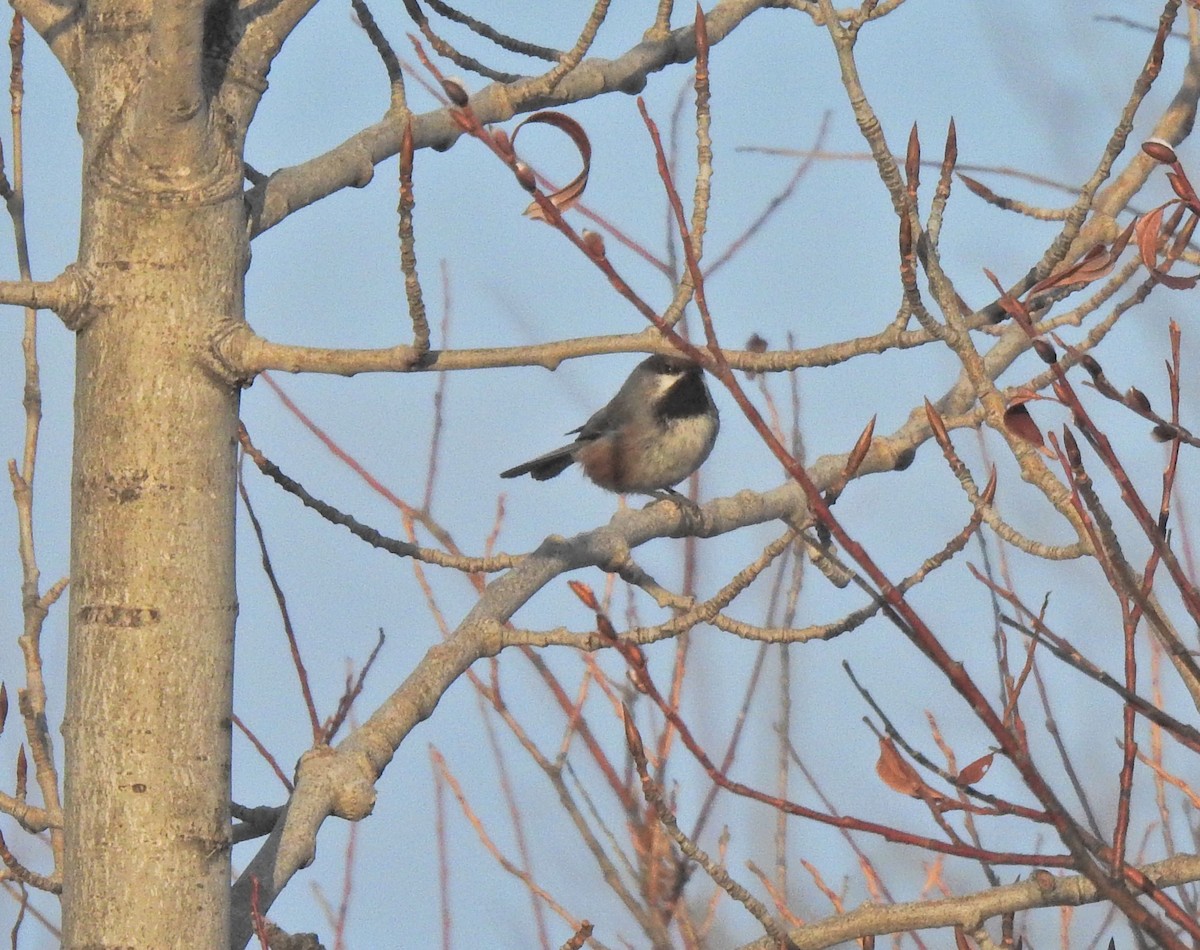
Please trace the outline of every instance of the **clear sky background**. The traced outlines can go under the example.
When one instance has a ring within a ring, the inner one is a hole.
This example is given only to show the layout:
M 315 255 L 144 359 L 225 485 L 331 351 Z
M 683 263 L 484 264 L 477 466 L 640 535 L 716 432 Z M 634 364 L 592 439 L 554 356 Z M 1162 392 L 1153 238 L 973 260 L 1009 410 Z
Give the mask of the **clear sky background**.
M 1159 3 L 913 1 L 863 34 L 858 49 L 867 92 L 896 151 L 916 121 L 929 158 L 938 158 L 949 118 L 957 122 L 960 163 L 1010 167 L 1074 186 L 1091 173 L 1149 48 L 1151 34 L 1099 18 L 1114 13 L 1153 25 Z M 416 222 L 421 277 L 433 320 L 450 308 L 449 335 L 435 331 L 435 347 L 505 346 L 641 329 L 642 319 L 559 234 L 520 215 L 529 198 L 482 145 L 464 138 L 447 153 L 416 155 Z M 706 288 L 722 342 L 737 348 L 756 332 L 774 346 L 812 346 L 882 329 L 899 306 L 895 215 L 870 162 L 828 160 L 813 165 L 788 203 Z M 572 473 L 546 484 L 500 481 L 497 472 L 553 446 L 610 396 L 638 358 L 627 354 L 567 362 L 553 374 L 529 367 L 449 375 L 434 512 L 466 552 L 481 552 L 503 492 L 507 509 L 497 549 L 520 554 L 551 533 L 569 535 L 607 522 L 618 502 Z M 788 180 L 800 159 L 749 152 L 745 147 L 810 148 L 827 112 L 829 151 L 863 153 L 827 35 L 796 11 L 764 11 L 712 50 L 714 190 L 706 253 L 719 255 Z M 248 468 L 246 480 L 285 590 L 322 714 L 332 712 L 350 663 L 362 664 L 382 628 L 388 639 L 356 709 L 367 716 L 440 637 L 409 564 L 371 549 L 314 516 Z M 393 158 L 365 189 L 344 191 L 291 217 L 254 242 L 246 313 L 255 330 L 273 340 L 328 346 L 384 346 L 409 340 L 396 237 L 397 169 Z M 477 699 L 461 681 L 402 748 L 380 783 L 377 810 L 360 828 L 348 938 L 352 948 L 435 947 L 440 930 L 429 745 L 440 748 L 502 848 L 513 845 Z M 915 730 L 932 704 L 964 756 L 986 752 L 985 741 L 913 648 L 882 622 L 839 640 L 796 649 L 792 722 L 807 760 L 858 812 L 925 829 L 924 807 L 889 792 L 873 775 L 875 739 L 859 719 L 868 712 L 839 667 L 843 659 Z M 384 70 L 346 4 L 326 0 L 298 29 L 277 63 L 247 146 L 247 161 L 266 173 L 318 155 L 383 115 L 389 94 Z M 419 505 L 424 491 L 435 374 L 291 378 L 275 379 L 342 447 L 401 498 Z M 74 95 L 43 43 L 27 41 L 26 185 L 35 278 L 50 278 L 75 257 L 80 171 Z M 954 382 L 958 367 L 948 355 L 926 348 L 801 374 L 803 429 L 809 458 L 847 450 L 872 415 L 884 435 Z M 302 702 L 253 538 L 241 518 L 236 710 L 289 771 L 310 740 Z M 849 489 L 838 511 L 888 570 L 905 573 L 963 526 L 970 510 L 931 444 L 907 473 L 869 477 Z M 650 144 L 631 97 L 615 94 L 565 109 L 587 129 L 595 152 L 586 203 L 657 254 L 663 252 L 667 217 Z M 260 449 L 318 496 L 393 536 L 402 534 L 398 513 L 320 445 L 261 381 L 243 395 L 243 418 Z M 1058 227 L 998 212 L 956 184 L 941 244 L 946 263 L 969 303 L 991 299 L 983 267 L 1012 282 L 1036 261 Z M 39 555 L 45 583 L 66 574 L 73 340 L 47 313 L 41 331 L 45 412 L 38 492 Z M 452 803 L 448 823 L 456 946 L 532 947 L 533 931 L 524 889 L 496 867 Z M 538 880 L 580 917 L 613 922 L 618 910 L 543 781 L 506 737 L 517 795 L 535 819 L 534 860 Z M 1167 319 L 1184 323 L 1185 366 L 1197 358 L 1189 294 L 1157 294 L 1100 351 L 1110 378 L 1162 398 Z M 726 736 L 756 647 L 710 629 L 699 630 L 687 713 L 703 735 Z M 703 473 L 704 498 L 779 485 L 784 475 L 722 391 L 723 434 Z M 322 832 L 317 863 L 294 880 L 271 914 L 288 930 L 329 933 L 309 886 L 317 881 L 336 902 L 348 828 L 332 819 Z M 1070 565 L 1029 593 L 1038 598 L 1053 583 L 1061 628 L 1118 639 L 1119 623 L 1089 568 Z M 506 33 L 552 46 L 569 47 L 585 6 L 541 1 L 515 4 L 462 3 Z M 991 637 L 986 597 L 961 566 L 915 602 L 946 635 Z M 0 673 L 11 693 L 21 680 L 15 519 L 10 504 L 0 508 Z M 0 452 L 19 456 L 22 435 L 19 311 L 0 319 Z M 546 692 L 515 653 L 500 658 L 509 703 L 553 749 L 559 733 Z M 770 865 L 771 812 L 733 803 L 719 814 L 732 833 L 729 867 L 745 881 L 744 860 Z M 701 594 L 710 594 L 779 531 L 772 524 L 701 546 Z M 235 734 L 235 800 L 247 805 L 283 803 L 284 790 L 249 744 Z M 807 825 L 792 830 L 795 853 L 821 866 L 835 886 L 859 873 L 834 833 Z M 592 619 L 558 581 L 515 617 L 522 626 L 588 628 Z M 775 679 L 755 709 L 759 734 L 740 762 L 739 778 L 768 782 L 774 770 Z M 614 57 L 639 40 L 655 4 L 615 2 L 593 54 Z M 552 130 L 523 131 L 522 152 L 558 181 L 574 175 L 576 153 Z M 1095 730 L 1096 774 L 1115 788 L 1117 720 L 1100 725 L 1063 709 L 1068 742 Z M 901 900 L 915 897 L 922 881 L 917 854 L 866 842 Z M 61 717 L 66 601 L 51 614 L 44 640 L 55 728 Z M 813 575 L 800 602 L 800 623 L 828 621 L 859 602 Z M 672 292 L 663 276 L 609 240 L 609 254 L 637 291 L 660 309 Z M 1114 422 L 1148 491 L 1155 492 L 1162 454 L 1129 422 Z M 691 66 L 652 75 L 644 96 L 664 129 Z M 981 172 L 996 191 L 1055 208 L 1069 204 L 1066 192 Z M 681 541 L 655 541 L 638 558 L 667 586 L 678 583 Z M 1023 495 L 1011 470 L 999 493 L 1014 521 L 1036 532 L 1047 514 Z M 1142 114 L 1154 117 L 1176 88 L 1187 44 L 1171 40 L 1163 76 Z M 433 587 L 451 625 L 474 603 L 465 580 L 437 575 Z M 496 67 L 526 72 L 538 67 L 446 28 L 445 36 Z M 410 56 L 402 5 L 372 7 L 401 56 Z M 10 784 L 20 721 L 13 714 L 0 741 L 0 780 Z M 722 918 L 732 944 L 757 935 L 753 920 L 733 906 Z M 829 912 L 807 882 L 797 883 L 795 909 L 809 917 Z M 694 776 L 679 789 L 680 816 L 692 815 L 707 786 Z M 684 109 L 681 191 L 690 195 L 692 132 Z M 38 869 L 45 856 L 3 823 L 11 845 Z M 547 660 L 567 678 L 579 676 L 579 658 L 558 649 Z M 766 585 L 749 593 L 737 615 L 760 620 Z M 1060 673 L 1063 701 L 1088 702 L 1076 676 Z M 410 103 L 423 112 L 435 103 L 410 81 Z M 27 923 L 22 947 L 54 945 Z M 7 930 L 16 906 L 0 898 L 0 930 Z M 666 643 L 650 657 L 666 671 L 673 647 Z M 645 623 L 666 616 L 640 597 Z M 253 844 L 234 850 L 235 869 L 250 860 Z M 975 890 L 982 879 L 965 873 L 954 885 Z M 0 268 L 6 279 L 17 274 L 11 253 Z M 852 882 L 851 906 L 868 896 Z M 1047 407 L 1045 425 L 1066 421 Z M 675 26 L 692 18 L 681 3 Z M 556 921 L 553 943 L 569 936 Z

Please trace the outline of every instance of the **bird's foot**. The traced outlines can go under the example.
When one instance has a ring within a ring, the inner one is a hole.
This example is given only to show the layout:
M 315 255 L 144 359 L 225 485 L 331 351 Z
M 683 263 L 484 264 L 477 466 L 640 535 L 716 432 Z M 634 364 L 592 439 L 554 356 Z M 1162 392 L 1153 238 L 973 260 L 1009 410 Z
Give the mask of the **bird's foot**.
M 699 513 L 700 505 L 695 501 L 672 488 L 666 488 L 661 490 L 649 493 L 656 501 L 673 502 L 682 510 L 691 514 Z

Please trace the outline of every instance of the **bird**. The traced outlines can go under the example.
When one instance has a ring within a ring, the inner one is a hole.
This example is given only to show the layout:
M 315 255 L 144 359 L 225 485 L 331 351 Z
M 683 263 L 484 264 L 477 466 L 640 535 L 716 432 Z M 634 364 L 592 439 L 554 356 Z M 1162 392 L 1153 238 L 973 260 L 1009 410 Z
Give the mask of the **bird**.
M 719 430 L 719 415 L 699 365 L 682 357 L 652 354 L 636 366 L 614 397 L 582 426 L 566 434 L 576 436 L 574 441 L 500 473 L 501 478 L 515 478 L 529 473 L 538 482 L 556 477 L 576 462 L 591 481 L 602 488 L 622 494 L 645 494 L 660 498 L 683 498 L 672 487 L 696 471 L 711 453 Z

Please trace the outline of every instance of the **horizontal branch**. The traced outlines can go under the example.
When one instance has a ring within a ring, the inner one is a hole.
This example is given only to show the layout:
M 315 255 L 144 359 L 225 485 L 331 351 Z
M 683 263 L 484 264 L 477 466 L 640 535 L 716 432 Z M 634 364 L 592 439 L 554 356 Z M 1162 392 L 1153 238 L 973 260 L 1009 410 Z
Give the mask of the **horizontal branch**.
M 260 337 L 242 323 L 221 334 L 212 349 L 223 371 L 236 379 L 250 380 L 263 371 L 274 371 L 352 376 L 360 373 L 442 371 L 521 366 L 540 366 L 553 370 L 567 359 L 610 353 L 662 353 L 668 355 L 676 351 L 669 343 L 655 339 L 644 333 L 601 336 L 536 345 L 455 350 L 422 350 L 406 345 L 369 349 L 322 348 L 277 343 Z
M 1038 870 L 1026 881 L 957 897 L 890 905 L 867 904 L 855 910 L 789 931 L 790 945 L 797 950 L 819 950 L 870 935 L 878 936 L 934 928 L 961 927 L 970 932 L 988 919 L 1039 907 L 1073 907 L 1095 902 L 1100 899 L 1095 885 L 1084 876 L 1057 877 L 1046 870 Z M 1183 854 L 1142 867 L 1141 871 L 1160 889 L 1200 880 L 1200 855 Z M 742 946 L 741 950 L 774 950 L 778 945 L 767 937 Z
M 540 78 L 525 79 L 509 84 L 493 83 L 469 98 L 471 108 L 482 124 L 500 123 L 520 113 L 554 107 L 615 92 L 639 93 L 648 76 L 671 65 L 690 61 L 695 55 L 694 29 L 690 26 L 673 31 L 661 39 L 644 41 L 613 60 L 591 56 L 562 78 L 549 94 Z M 254 236 L 270 229 L 292 213 L 346 187 L 364 187 L 372 178 L 374 166 L 399 152 L 405 116 L 397 116 L 390 110 L 380 121 L 359 132 L 331 150 L 304 163 L 274 172 L 265 182 L 247 191 L 251 211 Z M 446 108 L 411 117 L 414 148 L 448 149 L 463 133 Z M 705 16 L 709 43 L 715 46 L 757 9 L 782 5 L 776 0 L 722 0 Z
M 529 345 L 456 350 L 421 350 L 409 345 L 364 349 L 330 348 L 286 344 L 265 339 L 243 324 L 227 325 L 213 344 L 213 352 L 223 374 L 246 381 L 264 371 L 352 376 L 360 373 L 438 371 L 525 366 L 539 366 L 552 370 L 568 359 L 619 353 L 676 354 L 676 348 L 653 332 L 604 335 Z M 893 332 L 892 328 L 881 333 L 806 349 L 765 351 L 724 350 L 730 367 L 747 372 L 764 373 L 833 366 L 865 354 L 879 354 L 891 349 L 907 349 L 931 342 L 931 337 L 923 330 Z
M 69 268 L 57 277 L 49 281 L 0 281 L 0 305 L 8 305 L 53 311 L 69 322 L 68 316 L 80 307 L 83 299 L 83 288 L 73 269 Z

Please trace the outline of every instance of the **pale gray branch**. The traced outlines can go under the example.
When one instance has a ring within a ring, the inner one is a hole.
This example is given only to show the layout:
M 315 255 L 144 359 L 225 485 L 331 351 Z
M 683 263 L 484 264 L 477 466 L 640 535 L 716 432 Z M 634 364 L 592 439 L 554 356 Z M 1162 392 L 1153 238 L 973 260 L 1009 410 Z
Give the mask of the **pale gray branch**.
M 136 119 L 138 137 L 150 143 L 160 154 L 156 161 L 172 165 L 178 156 L 189 158 L 199 152 L 208 137 L 206 127 L 207 103 L 202 86 L 203 42 L 205 6 L 204 0 L 155 0 L 150 21 L 150 43 L 146 72 L 139 89 Z
M 640 93 L 648 76 L 670 65 L 691 61 L 695 54 L 695 38 L 691 26 L 673 31 L 661 39 L 644 41 L 616 59 L 589 58 L 560 80 L 552 92 L 545 92 L 538 78 L 507 84 L 491 84 L 470 98 L 471 109 L 484 125 L 504 121 L 519 113 L 562 105 L 617 91 Z M 390 112 L 379 122 L 359 132 L 335 148 L 304 163 L 274 172 L 265 184 L 247 192 L 252 211 L 253 235 L 268 230 L 293 212 L 345 187 L 362 187 L 370 181 L 374 166 L 398 153 L 403 127 Z M 757 9 L 782 5 L 776 0 L 722 0 L 708 14 L 706 20 L 710 45 L 716 45 Z M 463 133 L 445 109 L 412 118 L 414 148 L 448 149 Z
M 54 311 L 70 325 L 72 316 L 80 309 L 86 295 L 86 288 L 73 269 L 69 269 L 51 281 L 0 281 L 0 304 Z
M 956 897 L 883 906 L 871 904 L 789 931 L 789 939 L 795 950 L 814 950 L 841 945 L 863 936 L 893 934 L 917 930 L 961 926 L 969 932 L 986 920 L 1006 914 L 1041 907 L 1078 906 L 1100 900 L 1094 884 L 1081 875 L 1058 877 L 1045 870 L 1033 871 L 1031 880 Z M 1140 868 L 1160 888 L 1170 887 L 1200 879 L 1200 855 L 1183 854 Z M 777 945 L 768 939 L 761 939 L 742 946 L 741 950 L 775 950 Z

